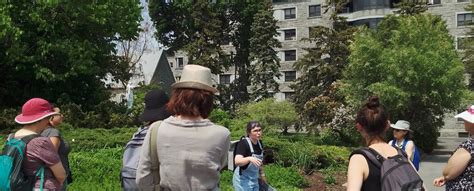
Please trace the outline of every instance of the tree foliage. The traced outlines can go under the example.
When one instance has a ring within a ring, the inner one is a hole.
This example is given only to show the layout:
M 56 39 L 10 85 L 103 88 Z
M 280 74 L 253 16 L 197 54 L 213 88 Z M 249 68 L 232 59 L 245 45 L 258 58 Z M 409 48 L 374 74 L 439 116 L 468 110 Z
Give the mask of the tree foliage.
M 349 62 L 348 57 L 350 54 L 349 45 L 351 42 L 356 28 L 349 26 L 344 17 L 338 16 L 334 10 L 338 10 L 347 2 L 339 1 L 329 1 L 330 6 L 326 11 L 332 10 L 331 17 L 332 22 L 330 26 L 318 26 L 310 29 L 309 38 L 302 39 L 312 44 L 307 48 L 305 48 L 306 54 L 295 63 L 294 68 L 301 72 L 301 76 L 299 76 L 294 86 L 295 93 L 294 100 L 297 111 L 300 111 L 300 116 L 301 120 L 307 129 L 311 132 L 316 131 L 317 127 L 322 126 L 330 122 L 334 116 L 335 109 L 342 103 L 342 99 L 334 93 L 337 86 L 335 82 L 342 78 L 342 72 Z
M 227 23 L 226 22 L 226 5 L 223 3 L 212 3 L 207 0 L 183 1 L 174 1 L 168 2 L 161 0 L 151 0 L 149 3 L 150 15 L 155 25 L 157 31 L 155 35 L 160 43 L 167 47 L 169 52 L 173 52 L 179 50 L 185 51 L 189 59 L 188 63 L 202 65 L 210 68 L 213 74 L 220 74 L 224 69 L 228 69 L 230 63 L 226 62 L 222 62 L 226 56 L 221 47 L 221 42 L 224 40 Z
M 115 41 L 123 39 L 135 39 L 139 31 L 139 23 L 141 19 L 139 1 L 108 0 L 93 3 L 71 2 L 48 3 L 32 1 L 28 2 L 20 1 L 8 1 L 0 4 L 0 82 L 0 106 L 9 107 L 15 107 L 32 97 L 42 97 L 61 104 L 71 102 L 83 105 L 89 109 L 94 105 L 109 98 L 109 94 L 102 80 L 107 74 L 117 74 L 116 69 L 129 63 L 120 62 L 115 53 Z
M 297 120 L 297 114 L 293 106 L 290 102 L 286 101 L 277 102 L 273 98 L 269 98 L 258 102 L 252 102 L 238 106 L 237 115 L 239 120 L 247 122 L 251 120 L 256 120 L 260 122 L 263 126 L 266 132 L 278 132 L 280 131 L 284 133 L 288 132 L 288 128 L 295 124 Z M 246 126 L 242 126 L 239 128 L 243 128 Z
M 237 104 L 246 102 L 250 100 L 249 87 L 255 84 L 259 93 L 264 93 L 264 97 L 268 97 L 268 91 L 274 90 L 276 86 L 273 82 L 273 76 L 279 75 L 275 72 L 276 52 L 269 47 L 278 47 L 278 42 L 268 36 L 276 33 L 276 27 L 273 19 L 269 1 L 220 1 L 214 2 L 206 0 L 180 1 L 167 2 L 160 0 L 152 0 L 149 4 L 151 17 L 157 29 L 156 36 L 160 42 L 167 47 L 170 52 L 181 50 L 185 52 L 189 58 L 189 64 L 197 64 L 209 67 L 214 74 L 219 74 L 233 66 L 235 71 L 236 77 L 231 85 L 222 85 L 218 87 L 220 92 L 219 101 L 226 109 L 234 110 Z M 232 42 L 232 48 L 221 46 L 225 40 Z M 250 79 L 259 79 L 261 83 L 252 84 Z M 258 24 L 268 24 L 268 26 Z M 252 62 L 257 63 L 252 66 Z M 254 22 L 256 18 L 258 23 Z
M 390 112 L 392 121 L 403 119 L 410 121 L 413 129 L 416 144 L 428 152 L 432 151 L 436 143 L 438 128 L 442 127 L 444 113 L 457 107 L 460 102 L 465 89 L 462 63 L 455 49 L 453 39 L 449 34 L 445 22 L 439 17 L 428 14 L 423 16 L 419 14 L 411 16 L 389 16 L 382 21 L 376 30 L 363 29 L 356 34 L 355 40 L 351 47 L 350 64 L 344 72 L 344 93 L 348 102 L 354 105 L 358 105 L 371 95 L 378 95 Z
M 465 67 L 466 73 L 470 75 L 470 77 L 469 86 L 470 90 L 474 90 L 474 27 L 471 27 L 471 28 L 467 35 L 465 35 L 469 37 L 465 38 L 464 37 L 463 43 L 464 45 L 462 46 L 464 49 L 462 53 L 463 56 L 462 59 L 465 65 Z M 471 4 L 465 9 L 468 11 L 474 12 L 474 2 L 471 1 Z M 459 38 L 458 40 L 458 47 L 461 47 L 459 43 L 460 43 Z
M 278 30 L 277 22 L 274 18 L 271 3 L 267 0 L 264 8 L 258 11 L 254 18 L 251 28 L 252 36 L 250 39 L 250 60 L 254 61 L 251 67 L 252 72 L 251 79 L 253 100 L 273 97 L 270 91 L 275 92 L 279 92 L 279 85 L 275 79 L 281 76 L 279 70 L 280 66 L 278 57 L 275 48 L 281 47 L 281 43 L 274 37 L 278 35 L 277 28 Z

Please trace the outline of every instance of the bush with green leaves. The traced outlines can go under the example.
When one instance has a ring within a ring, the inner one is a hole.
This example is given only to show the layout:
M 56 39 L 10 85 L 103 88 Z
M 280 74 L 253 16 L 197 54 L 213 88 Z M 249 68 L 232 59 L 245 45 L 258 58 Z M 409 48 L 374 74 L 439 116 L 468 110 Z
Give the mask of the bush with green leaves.
M 15 116 L 19 114 L 20 113 L 17 109 L 11 108 L 2 108 L 4 109 L 0 109 L 0 131 L 6 133 L 8 133 L 16 127 L 18 127 L 18 123 L 17 125 L 14 120 Z
M 239 106 L 236 113 L 236 118 L 237 122 L 232 125 L 239 125 L 231 127 L 234 131 L 237 128 L 246 128 L 242 123 L 247 122 L 251 120 L 255 120 L 259 121 L 262 125 L 266 133 L 282 132 L 286 133 L 289 127 L 293 126 L 297 121 L 297 114 L 294 108 L 293 104 L 287 101 L 277 101 L 274 99 L 270 98 L 257 102 L 253 102 L 245 104 Z

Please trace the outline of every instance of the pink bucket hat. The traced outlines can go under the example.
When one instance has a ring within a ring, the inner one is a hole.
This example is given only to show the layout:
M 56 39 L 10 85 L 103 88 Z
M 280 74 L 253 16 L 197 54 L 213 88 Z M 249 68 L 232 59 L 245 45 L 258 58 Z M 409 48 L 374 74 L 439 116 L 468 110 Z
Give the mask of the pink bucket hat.
M 19 115 L 15 117 L 15 122 L 21 124 L 30 124 L 41 120 L 47 117 L 58 114 L 60 113 L 54 111 L 52 106 L 48 101 L 41 98 L 33 98 L 29 100 L 22 106 L 22 113 Z
M 463 112 L 456 115 L 455 118 L 460 118 L 470 123 L 474 123 L 474 105 L 471 105 L 467 110 Z

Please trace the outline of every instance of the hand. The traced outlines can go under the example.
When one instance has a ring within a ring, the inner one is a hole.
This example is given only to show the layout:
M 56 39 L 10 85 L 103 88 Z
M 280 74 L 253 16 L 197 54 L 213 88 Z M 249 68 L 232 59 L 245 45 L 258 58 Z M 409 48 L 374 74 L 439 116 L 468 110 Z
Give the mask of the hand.
M 262 164 L 262 160 L 259 159 L 255 157 L 248 157 L 246 158 L 250 161 L 248 162 L 251 163 L 258 167 L 260 167 Z
M 435 179 L 434 178 L 433 184 L 434 186 L 441 187 L 445 185 L 446 181 L 444 177 L 442 176 L 443 177 L 439 177 Z

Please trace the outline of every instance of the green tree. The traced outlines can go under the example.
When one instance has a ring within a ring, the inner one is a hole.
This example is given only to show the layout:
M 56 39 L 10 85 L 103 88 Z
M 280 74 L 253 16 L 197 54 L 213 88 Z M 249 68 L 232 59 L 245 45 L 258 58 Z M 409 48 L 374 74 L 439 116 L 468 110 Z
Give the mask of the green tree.
M 257 120 L 263 125 L 266 132 L 280 132 L 287 133 L 289 128 L 296 123 L 297 119 L 297 114 L 294 108 L 293 104 L 287 101 L 276 101 L 272 98 L 268 98 L 258 102 L 252 102 L 238 106 L 237 112 L 238 120 L 243 122 L 244 124 L 239 123 L 237 128 L 243 128 L 247 122 L 251 120 Z
M 340 10 L 347 1 L 328 1 L 329 7 L 326 7 L 326 11 L 333 10 L 330 18 L 332 22 L 329 26 L 317 26 L 310 29 L 309 37 L 302 40 L 312 44 L 307 48 L 303 48 L 307 53 L 295 63 L 294 68 L 301 73 L 293 87 L 295 91 L 294 101 L 297 111 L 299 111 L 301 121 L 308 131 L 312 132 L 316 131 L 319 126 L 324 126 L 331 121 L 334 116 L 336 110 L 343 101 L 335 94 L 334 88 L 338 87 L 333 83 L 342 78 L 342 72 L 349 62 L 348 57 L 350 54 L 349 45 L 351 42 L 356 28 L 349 26 L 345 18 L 337 15 L 337 10 Z
M 401 15 L 410 15 L 419 14 L 425 12 L 427 9 L 428 11 L 428 1 L 426 0 L 403 0 L 399 3 L 396 3 L 395 6 L 396 7 L 400 9 L 396 12 L 399 13 Z
M 359 105 L 371 95 L 378 95 L 390 112 L 392 120 L 404 119 L 410 121 L 414 131 L 414 138 L 417 145 L 427 152 L 431 152 L 436 145 L 438 128 L 443 125 L 443 117 L 445 112 L 456 109 L 465 91 L 462 62 L 455 49 L 453 39 L 449 34 L 445 23 L 439 16 L 417 14 L 412 16 L 389 16 L 382 21 L 376 30 L 362 29 L 356 34 L 354 42 L 351 47 L 350 64 L 344 72 L 344 79 L 345 85 L 343 89 L 347 100 L 352 105 Z
M 468 36 L 470 36 L 466 38 L 462 38 L 461 43 L 463 44 L 460 44 L 459 38 L 458 41 L 458 47 L 460 47 L 464 49 L 462 53 L 462 59 L 465 65 L 465 67 L 466 73 L 470 75 L 469 84 L 469 86 L 470 90 L 474 90 L 474 27 L 471 27 L 471 28 L 467 35 Z M 471 4 L 468 5 L 466 9 L 468 11 L 474 12 L 474 2 L 471 1 Z
M 250 60 L 254 61 L 251 67 L 252 73 L 251 77 L 252 93 L 253 100 L 272 97 L 271 92 L 279 92 L 279 85 L 275 79 L 281 76 L 279 70 L 280 66 L 278 57 L 275 48 L 281 47 L 281 43 L 274 37 L 278 35 L 276 21 L 273 16 L 272 6 L 270 1 L 265 1 L 265 5 L 263 9 L 260 9 L 254 17 L 254 21 L 251 27 L 252 36 L 250 39 Z
M 113 0 L 90 3 L 69 2 L 50 3 L 40 2 L 8 1 L 0 4 L 0 82 L 0 106 L 9 107 L 16 107 L 31 97 L 43 97 L 51 101 L 61 104 L 71 102 L 83 105 L 89 109 L 104 100 L 109 99 L 109 94 L 102 80 L 108 74 L 117 74 L 116 68 L 120 68 L 127 63 L 119 62 L 119 57 L 115 55 L 115 42 L 122 39 L 131 40 L 137 37 L 139 30 L 139 23 L 141 19 L 139 1 Z
M 188 63 L 202 65 L 210 68 L 213 74 L 220 74 L 224 69 L 228 69 L 230 62 L 224 62 L 226 56 L 221 47 L 221 43 L 224 39 L 224 35 L 228 24 L 226 22 L 226 3 L 212 3 L 208 0 L 176 1 L 167 2 L 162 0 L 150 0 L 149 4 L 150 14 L 157 30 L 155 35 L 160 43 L 167 47 L 169 52 L 173 52 L 180 50 L 185 51 L 189 59 Z

